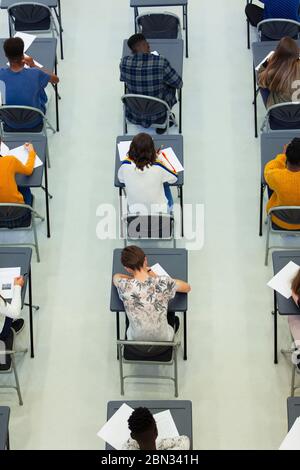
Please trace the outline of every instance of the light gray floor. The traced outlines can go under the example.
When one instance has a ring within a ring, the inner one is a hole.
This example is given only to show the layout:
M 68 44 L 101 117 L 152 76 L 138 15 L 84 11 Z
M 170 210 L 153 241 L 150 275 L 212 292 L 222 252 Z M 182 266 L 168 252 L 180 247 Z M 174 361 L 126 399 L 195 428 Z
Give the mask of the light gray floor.
M 186 168 L 185 198 L 188 203 L 204 203 L 206 211 L 205 246 L 202 251 L 192 253 L 189 260 L 190 281 L 193 287 L 189 305 L 189 360 L 185 364 L 180 358 L 180 398 L 193 400 L 195 449 L 277 449 L 286 432 L 286 399 L 289 393 L 290 369 L 288 361 L 281 357 L 278 367 L 272 364 L 272 292 L 265 286 L 273 271 L 263 265 L 264 238 L 258 238 L 258 207 L 260 167 L 259 142 L 253 138 L 251 53 L 246 48 L 246 27 L 243 12 L 245 0 L 216 0 L 212 2 L 190 0 L 190 57 L 184 64 L 184 129 Z M 40 231 L 42 262 L 33 265 L 34 299 L 42 308 L 35 316 L 36 357 L 33 361 L 27 356 L 19 365 L 25 406 L 19 408 L 15 393 L 0 392 L 0 404 L 12 407 L 11 444 L 13 449 L 101 449 L 104 445 L 95 435 L 105 420 L 107 400 L 120 399 L 117 361 L 115 355 L 115 323 L 109 309 L 112 251 L 121 244 L 115 241 L 101 241 L 96 238 L 96 208 L 102 203 L 117 204 L 117 193 L 113 186 L 115 138 L 122 130 L 120 97 L 124 88 L 118 81 L 118 66 L 123 39 L 132 33 L 133 25 L 129 0 L 98 1 L 83 2 L 79 0 L 62 0 L 65 35 L 65 61 L 58 66 L 61 79 L 61 133 L 51 138 L 52 168 L 49 175 L 50 188 L 54 195 L 51 207 L 53 237 L 47 241 L 44 226 Z M 167 384 L 134 385 L 126 386 L 126 399 L 173 399 L 173 387 Z M 285 319 L 279 318 L 279 346 L 289 345 L 288 329 Z M 1 12 L 1 32 L 6 35 L 6 14 Z M 43 210 L 43 195 L 36 192 L 40 209 Z M 28 340 L 25 332 L 23 342 Z

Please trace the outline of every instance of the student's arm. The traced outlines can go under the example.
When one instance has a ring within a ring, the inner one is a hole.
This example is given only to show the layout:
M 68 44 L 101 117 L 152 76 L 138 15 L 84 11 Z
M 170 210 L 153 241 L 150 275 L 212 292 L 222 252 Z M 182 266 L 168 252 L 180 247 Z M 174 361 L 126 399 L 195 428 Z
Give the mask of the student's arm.
M 279 154 L 275 159 L 267 163 L 265 167 L 264 174 L 265 179 L 268 185 L 271 189 L 276 189 L 277 184 L 280 179 L 280 175 L 278 175 L 279 170 L 284 170 L 286 167 L 286 155 L 284 154 Z
M 122 274 L 115 274 L 113 277 L 113 282 L 114 286 L 118 287 L 117 286 L 117 284 L 120 280 L 125 279 L 131 279 L 131 276 Z
M 21 291 L 24 284 L 23 276 L 15 279 L 14 284 L 13 293 L 13 297 L 11 303 L 6 302 L 6 304 L 3 299 L 0 299 L 0 314 L 4 316 L 12 319 L 16 319 L 20 317 L 21 313 Z
M 169 62 L 165 59 L 164 76 L 164 82 L 169 86 L 178 89 L 182 88 L 183 84 L 182 78 L 178 75 L 176 71 L 172 68 Z
M 40 70 L 50 77 L 49 79 L 50 83 L 54 84 L 54 85 L 59 83 L 59 79 L 57 75 L 53 73 L 42 67 L 43 68 L 36 66 L 36 65 L 33 58 L 28 56 L 29 57 L 24 57 L 24 61 L 26 65 L 27 65 L 31 68 L 36 68 Z
M 187 282 L 180 280 L 174 279 L 174 280 L 176 284 L 176 292 L 183 293 L 189 293 L 191 291 L 191 287 Z
M 118 171 L 118 178 L 119 182 L 125 184 L 124 177 L 123 166 L 122 164 Z
M 14 160 L 14 169 L 16 173 L 27 175 L 31 175 L 33 173 L 35 161 L 36 153 L 34 149 L 32 144 L 25 144 L 25 148 L 27 149 L 29 153 L 27 161 L 25 165 L 23 165 L 16 157 Z

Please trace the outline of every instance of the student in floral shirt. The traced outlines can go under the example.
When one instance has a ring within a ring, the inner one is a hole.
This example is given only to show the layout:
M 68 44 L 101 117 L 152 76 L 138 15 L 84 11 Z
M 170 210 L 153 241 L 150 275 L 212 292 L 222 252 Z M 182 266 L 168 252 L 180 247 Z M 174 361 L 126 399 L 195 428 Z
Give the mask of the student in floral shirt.
M 147 259 L 143 250 L 136 246 L 125 247 L 122 253 L 121 260 L 124 267 L 129 274 L 128 275 L 116 274 L 112 280 L 124 305 L 129 322 L 129 327 L 127 331 L 127 337 L 129 340 L 142 341 L 172 341 L 174 337 L 174 328 L 176 332 L 179 325 L 179 319 L 173 315 L 168 317 L 168 307 L 169 301 L 175 297 L 176 292 L 187 293 L 191 290 L 190 285 L 183 281 L 170 278 L 166 276 L 157 276 L 148 266 Z

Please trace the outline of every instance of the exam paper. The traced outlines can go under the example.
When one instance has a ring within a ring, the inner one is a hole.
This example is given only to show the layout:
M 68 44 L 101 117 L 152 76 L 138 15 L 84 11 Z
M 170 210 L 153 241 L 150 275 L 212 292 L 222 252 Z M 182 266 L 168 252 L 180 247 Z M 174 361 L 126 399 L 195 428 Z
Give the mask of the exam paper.
M 151 267 L 151 270 L 158 276 L 165 276 L 170 277 L 169 275 L 162 267 L 159 263 L 156 263 L 155 265 Z
M 0 150 L 0 154 L 3 156 L 4 156 L 8 155 L 9 151 L 9 147 L 3 142 L 1 142 Z
M 17 267 L 13 268 L 0 268 L 0 292 L 3 298 L 6 299 L 12 299 L 13 294 L 14 280 L 15 278 L 20 276 L 21 271 L 21 267 Z
M 297 418 L 294 424 L 279 448 L 279 450 L 300 450 L 300 418 Z
M 159 56 L 159 53 L 156 51 L 152 51 L 151 54 L 157 56 Z
M 134 410 L 126 404 L 124 403 L 119 409 L 109 420 L 101 429 L 98 433 L 97 436 L 101 438 L 111 446 L 118 450 L 122 450 L 124 444 L 130 437 L 130 432 L 128 426 L 128 420 Z
M 288 300 L 292 295 L 291 286 L 292 281 L 300 269 L 298 265 L 291 261 L 280 271 L 269 281 L 267 285 L 282 295 Z
M 170 169 L 170 170 L 175 171 L 178 173 L 184 171 L 184 169 L 177 157 L 174 151 L 171 147 L 170 147 L 160 151 L 158 157 L 160 161 Z
M 177 428 L 171 413 L 169 409 L 165 411 L 161 412 L 154 415 L 155 420 L 156 420 L 158 432 L 158 440 L 166 439 L 171 438 L 178 437 L 179 435 Z
M 132 141 L 122 141 L 118 143 L 118 148 L 120 160 L 123 161 L 126 159 L 130 148 L 131 142 Z
M 10 151 L 6 154 L 8 155 L 16 157 L 23 165 L 25 165 L 28 159 L 28 152 L 23 145 L 14 149 L 8 150 Z M 39 168 L 37 167 L 43 166 L 43 164 L 40 158 L 36 155 L 34 168 Z
M 255 70 L 258 71 L 265 61 L 269 59 L 274 53 L 274 51 L 271 51 L 257 66 L 256 68 L 255 66 Z
M 24 43 L 24 52 L 26 52 L 29 48 L 36 38 L 36 36 L 31 34 L 19 32 L 17 32 L 14 37 L 18 37 L 22 39 Z

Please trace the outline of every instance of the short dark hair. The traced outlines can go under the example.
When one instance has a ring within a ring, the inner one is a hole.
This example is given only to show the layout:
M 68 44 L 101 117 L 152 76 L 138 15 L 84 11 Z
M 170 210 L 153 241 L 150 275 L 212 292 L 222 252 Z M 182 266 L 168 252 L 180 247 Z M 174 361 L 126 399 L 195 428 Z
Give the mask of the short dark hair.
M 290 144 L 288 146 L 286 152 L 287 162 L 290 164 L 295 166 L 300 165 L 300 138 L 294 138 Z
M 5 54 L 9 61 L 12 62 L 21 60 L 24 54 L 24 42 L 21 38 L 17 37 L 13 38 L 10 38 L 5 41 L 3 46 Z
M 130 37 L 127 42 L 128 47 L 133 51 L 134 51 L 136 45 L 141 42 L 146 41 L 146 39 L 144 35 L 139 33 L 137 34 L 135 34 Z
M 156 424 L 155 420 L 151 412 L 146 408 L 140 407 L 135 409 L 132 414 L 128 420 L 129 429 L 132 434 L 136 436 L 143 433 L 150 431 Z
M 121 255 L 121 262 L 123 266 L 129 269 L 131 269 L 135 271 L 137 270 L 141 270 L 144 264 L 145 259 L 145 255 L 144 251 L 140 248 L 136 246 L 129 246 L 125 248 L 124 248 Z
M 138 169 L 142 170 L 146 167 L 152 166 L 157 158 L 157 154 L 152 137 L 146 133 L 140 133 L 134 137 L 130 146 L 129 152 L 129 156 L 131 160 L 133 160 L 135 164 Z

